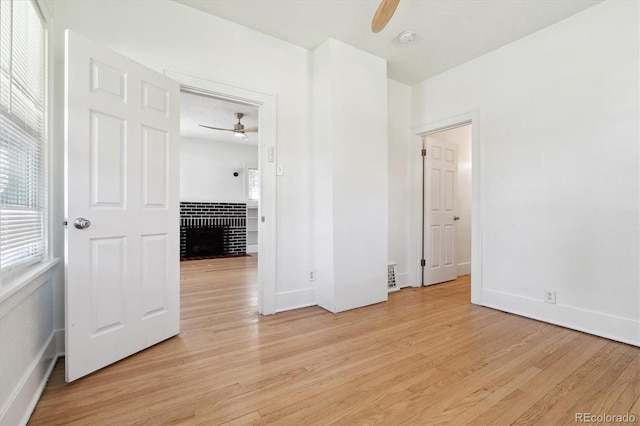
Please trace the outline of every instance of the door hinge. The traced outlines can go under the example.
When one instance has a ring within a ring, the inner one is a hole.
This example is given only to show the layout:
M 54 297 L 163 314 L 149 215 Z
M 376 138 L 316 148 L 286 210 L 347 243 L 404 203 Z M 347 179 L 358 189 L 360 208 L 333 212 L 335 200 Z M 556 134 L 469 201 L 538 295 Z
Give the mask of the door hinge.
M 421 152 L 421 156 L 425 157 L 427 152 L 427 150 L 426 149 L 422 149 Z
M 63 226 L 67 227 L 66 226 L 68 225 L 68 221 L 66 220 L 63 221 Z
M 421 267 L 425 267 L 426 265 L 426 261 L 425 259 L 421 259 L 420 264 Z

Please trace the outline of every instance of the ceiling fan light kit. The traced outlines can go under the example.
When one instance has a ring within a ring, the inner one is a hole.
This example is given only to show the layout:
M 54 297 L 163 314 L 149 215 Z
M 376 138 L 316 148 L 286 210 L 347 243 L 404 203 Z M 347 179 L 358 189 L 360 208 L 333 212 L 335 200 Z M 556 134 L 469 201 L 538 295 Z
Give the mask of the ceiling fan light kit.
M 234 135 L 241 140 L 245 141 L 248 140 L 248 136 L 244 133 L 245 127 L 240 121 L 244 115 L 243 113 L 236 113 L 236 116 L 239 122 L 234 125 Z
M 248 140 L 248 136 L 243 132 L 234 132 L 234 135 L 239 139 L 244 141 Z

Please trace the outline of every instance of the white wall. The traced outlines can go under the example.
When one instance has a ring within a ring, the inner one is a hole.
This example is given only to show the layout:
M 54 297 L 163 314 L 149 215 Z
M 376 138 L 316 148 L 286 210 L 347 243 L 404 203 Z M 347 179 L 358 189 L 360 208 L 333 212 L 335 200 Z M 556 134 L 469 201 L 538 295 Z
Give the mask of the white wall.
M 182 137 L 180 143 L 180 201 L 235 202 L 246 203 L 246 180 L 245 165 L 249 164 L 258 165 L 258 148 L 254 146 Z M 233 176 L 234 171 L 240 172 L 237 177 Z
M 471 125 L 467 125 L 451 129 L 429 135 L 428 137 L 456 144 L 458 148 L 458 184 L 456 190 L 456 197 L 455 214 L 461 219 L 456 222 L 455 235 L 455 256 L 457 267 L 457 276 L 466 275 L 471 274 L 471 241 L 472 195 L 471 197 L 472 185 L 471 163 L 472 159 L 472 133 Z
M 405 287 L 409 285 L 409 228 L 410 206 L 409 200 L 410 194 L 410 170 L 406 165 L 410 156 L 420 156 L 420 146 L 410 146 L 415 143 L 409 136 L 409 130 L 411 123 L 411 87 L 392 80 L 388 80 L 388 190 L 389 204 L 388 211 L 389 247 L 389 263 L 397 263 L 396 280 L 399 287 Z
M 387 98 L 386 61 L 335 40 L 329 39 L 314 51 L 314 148 L 313 153 L 315 158 L 314 175 L 316 196 L 314 217 L 316 222 L 315 247 L 318 271 L 316 280 L 318 305 L 333 312 L 337 312 L 387 300 L 388 222 L 388 209 Z
M 56 66 L 62 76 L 63 40 L 63 29 L 70 28 L 157 71 L 170 70 L 208 80 L 277 96 L 277 162 L 284 165 L 286 173 L 277 179 L 277 268 L 276 311 L 315 303 L 313 285 L 308 280 L 308 272 L 311 267 L 310 247 L 311 243 L 310 110 L 310 52 L 301 48 L 171 1 L 155 0 L 151 8 L 149 2 L 144 0 L 118 1 L 101 0 L 87 1 L 56 0 L 56 55 L 58 59 Z M 62 80 L 58 79 L 58 110 L 62 110 Z M 61 141 L 63 131 L 59 125 L 56 135 Z
M 472 277 L 476 285 L 481 285 L 482 304 L 634 344 L 640 344 L 639 241 L 639 47 L 638 2 L 607 1 L 505 47 L 416 85 L 413 90 L 413 125 L 419 126 L 476 110 L 478 115 L 478 151 L 473 154 L 479 168 L 479 208 L 482 257 L 481 276 Z M 557 291 L 557 305 L 542 303 L 545 288 Z

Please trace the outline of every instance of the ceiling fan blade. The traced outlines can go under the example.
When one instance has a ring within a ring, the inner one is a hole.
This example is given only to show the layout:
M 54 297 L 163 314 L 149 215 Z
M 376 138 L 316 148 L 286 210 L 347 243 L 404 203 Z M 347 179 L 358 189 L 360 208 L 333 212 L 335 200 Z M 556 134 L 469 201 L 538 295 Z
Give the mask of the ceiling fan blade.
M 387 24 L 393 15 L 398 5 L 400 0 L 382 0 L 382 1 L 377 10 L 372 21 L 371 28 L 374 33 L 380 32 Z
M 210 126 L 200 124 L 199 126 L 202 127 L 215 130 L 226 131 L 237 133 L 245 133 L 258 132 L 258 127 L 248 128 L 240 130 L 232 129 L 221 128 Z
M 227 131 L 234 132 L 236 131 L 234 129 L 230 129 L 220 128 L 204 125 L 200 124 L 199 126 L 215 130 Z

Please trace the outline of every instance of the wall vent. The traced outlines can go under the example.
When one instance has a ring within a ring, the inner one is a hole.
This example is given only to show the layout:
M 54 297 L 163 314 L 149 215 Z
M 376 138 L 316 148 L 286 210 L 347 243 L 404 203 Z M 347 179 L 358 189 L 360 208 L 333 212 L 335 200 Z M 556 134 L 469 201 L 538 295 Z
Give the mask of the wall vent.
M 388 290 L 393 291 L 393 290 L 397 290 L 398 288 L 396 280 L 396 268 L 397 264 L 389 264 L 388 267 Z

